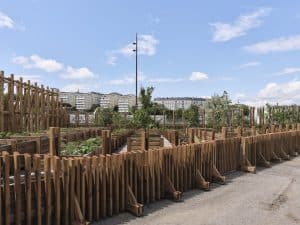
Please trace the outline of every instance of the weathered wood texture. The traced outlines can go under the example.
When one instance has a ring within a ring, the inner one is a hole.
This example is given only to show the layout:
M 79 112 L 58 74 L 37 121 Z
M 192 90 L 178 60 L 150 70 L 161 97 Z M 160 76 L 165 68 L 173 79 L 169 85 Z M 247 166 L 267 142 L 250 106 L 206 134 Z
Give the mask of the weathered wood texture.
M 0 71 L 0 131 L 21 132 L 28 131 L 33 132 L 47 129 L 51 126 L 58 126 L 63 127 L 68 125 L 69 121 L 69 117 L 67 111 L 62 106 L 58 97 L 58 89 L 45 88 L 42 84 L 40 88 L 37 83 L 31 84 L 31 81 L 24 82 L 22 78 L 15 80 L 13 74 L 6 78 L 3 71 Z
M 56 156 L 20 154 L 16 153 L 10 155 L 4 151 L 0 157 L 0 214 L 0 224 L 67 224 L 84 223 L 88 221 L 97 221 L 127 210 L 138 216 L 142 213 L 143 205 L 166 198 L 170 198 L 176 201 L 181 198 L 181 193 L 194 188 L 209 189 L 209 183 L 216 181 L 221 183 L 225 182 L 224 174 L 240 169 L 249 171 L 258 164 L 266 165 L 277 158 L 287 159 L 298 154 L 300 145 L 300 131 L 289 131 L 287 132 L 275 133 L 245 137 L 232 138 L 195 144 L 182 145 L 169 148 L 159 148 L 146 151 L 133 151 L 121 154 L 111 154 L 89 157 L 60 158 Z

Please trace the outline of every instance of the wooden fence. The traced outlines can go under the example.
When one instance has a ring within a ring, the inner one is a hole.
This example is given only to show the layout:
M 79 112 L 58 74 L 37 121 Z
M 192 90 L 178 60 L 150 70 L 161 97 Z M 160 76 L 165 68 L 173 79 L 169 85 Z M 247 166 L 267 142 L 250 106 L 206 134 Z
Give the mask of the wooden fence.
M 268 166 L 262 159 L 262 155 L 267 162 L 279 159 L 271 156 L 273 151 L 283 160 L 296 155 L 299 150 L 300 130 L 279 133 L 245 137 L 232 138 L 195 144 L 182 145 L 170 148 L 161 148 L 144 151 L 134 151 L 121 154 L 104 155 L 89 157 L 60 158 L 56 156 L 23 154 L 15 153 L 11 155 L 4 152 L 0 158 L 0 225 L 19 224 L 57 224 L 72 224 L 76 222 L 97 221 L 127 210 L 137 215 L 142 215 L 143 205 L 169 197 L 175 200 L 180 200 L 182 192 L 195 188 L 201 188 L 209 191 L 210 182 L 216 182 L 225 183 L 224 174 L 241 169 L 254 172 L 257 164 Z
M 33 132 L 47 129 L 51 126 L 61 126 L 59 127 L 67 126 L 69 122 L 68 114 L 65 109 L 61 105 L 58 96 L 58 91 L 55 89 L 44 88 L 44 86 L 38 87 L 36 82 L 32 85 L 30 81 L 24 82 L 22 78 L 15 80 L 14 75 L 10 75 L 10 77 L 4 77 L 4 72 L 0 70 L 0 131 L 19 132 L 29 131 Z

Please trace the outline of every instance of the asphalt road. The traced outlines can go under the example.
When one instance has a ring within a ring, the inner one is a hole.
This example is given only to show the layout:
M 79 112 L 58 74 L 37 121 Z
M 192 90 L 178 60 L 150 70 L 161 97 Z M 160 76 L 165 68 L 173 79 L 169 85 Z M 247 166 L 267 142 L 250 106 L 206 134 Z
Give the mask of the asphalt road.
M 266 169 L 258 168 L 256 174 L 237 172 L 227 176 L 228 183 L 225 185 L 220 185 L 214 184 L 212 190 L 208 192 L 198 190 L 194 190 L 183 193 L 183 201 L 177 203 L 167 200 L 157 202 L 145 206 L 143 216 L 138 218 L 128 213 L 124 213 L 93 224 L 96 225 L 115 225 L 119 224 L 148 225 L 171 225 L 182 224 L 191 225 L 195 224 L 208 225 L 289 225 L 300 224 L 300 156 L 276 165 L 275 163 L 271 168 Z

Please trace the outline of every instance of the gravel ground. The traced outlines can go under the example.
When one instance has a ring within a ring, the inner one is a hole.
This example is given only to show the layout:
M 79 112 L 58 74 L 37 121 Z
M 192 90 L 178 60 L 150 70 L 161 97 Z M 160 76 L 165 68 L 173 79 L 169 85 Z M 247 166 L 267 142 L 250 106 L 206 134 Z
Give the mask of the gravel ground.
M 128 213 L 124 213 L 94 224 L 95 225 L 115 225 L 119 224 L 148 225 L 171 225 L 182 224 L 191 225 L 195 224 L 208 225 L 289 225 L 300 224 L 300 156 L 291 160 L 278 164 L 274 164 L 271 168 L 267 169 L 258 168 L 257 174 L 253 174 L 237 172 L 227 176 L 228 183 L 222 186 L 214 184 L 212 190 L 208 192 L 198 190 L 194 190 L 183 193 L 183 201 L 177 203 L 167 200 L 157 202 L 145 206 L 143 216 L 138 218 Z

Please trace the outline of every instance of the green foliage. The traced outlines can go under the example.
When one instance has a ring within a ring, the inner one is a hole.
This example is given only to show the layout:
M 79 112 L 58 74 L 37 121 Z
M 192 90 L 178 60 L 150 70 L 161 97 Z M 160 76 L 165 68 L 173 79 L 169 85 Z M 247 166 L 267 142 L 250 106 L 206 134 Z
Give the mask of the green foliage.
M 291 123 L 300 122 L 299 113 L 299 106 L 295 105 L 287 106 L 279 106 L 278 104 L 274 106 L 270 105 L 271 104 L 266 104 L 265 117 L 267 123 L 272 124 L 286 124 Z
M 9 138 L 12 134 L 13 133 L 7 132 L 0 132 L 0 139 L 4 139 Z
M 157 126 L 157 125 L 153 119 L 151 117 L 151 113 L 154 111 L 153 104 L 151 101 L 153 90 L 154 92 L 154 88 L 152 87 L 148 87 L 147 89 L 141 88 L 140 93 L 139 99 L 142 104 L 142 108 L 140 109 L 134 109 L 133 111 L 133 115 L 132 124 L 137 128 L 152 128 Z
M 199 118 L 198 107 L 195 105 L 191 105 L 189 109 L 183 111 L 182 109 L 182 112 L 183 116 L 189 127 L 195 127 L 199 126 Z
M 222 96 L 220 96 L 216 94 L 210 99 L 206 102 L 205 106 L 206 116 L 206 123 L 208 127 L 212 127 L 216 129 L 220 129 L 223 126 L 230 123 L 230 108 L 231 101 L 227 92 L 225 91 L 224 91 Z
M 82 142 L 69 142 L 64 146 L 62 152 L 60 152 L 64 155 L 82 155 L 87 154 L 95 150 L 95 149 L 100 147 L 101 142 L 100 138 L 91 138 L 87 140 Z
M 95 112 L 95 124 L 99 126 L 108 126 L 112 124 L 113 120 L 112 121 L 113 114 L 113 110 L 112 110 L 108 108 L 101 109 L 103 108 L 98 107 Z

